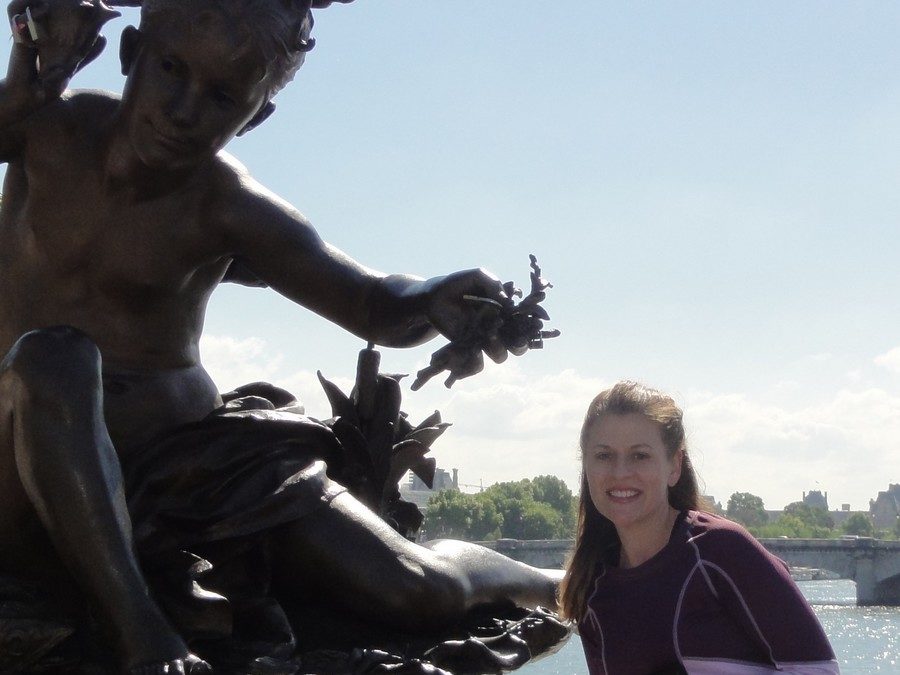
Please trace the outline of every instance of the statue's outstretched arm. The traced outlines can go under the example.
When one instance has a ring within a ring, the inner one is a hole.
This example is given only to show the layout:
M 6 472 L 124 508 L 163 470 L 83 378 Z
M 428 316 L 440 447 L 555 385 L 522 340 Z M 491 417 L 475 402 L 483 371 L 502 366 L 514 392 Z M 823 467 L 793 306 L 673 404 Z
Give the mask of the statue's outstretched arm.
M 407 275 L 386 275 L 368 268 L 322 240 L 306 219 L 292 207 L 252 180 L 242 169 L 234 167 L 235 175 L 221 209 L 214 214 L 210 227 L 223 234 L 227 253 L 237 259 L 264 282 L 280 293 L 369 341 L 388 346 L 412 346 L 426 341 L 440 333 L 453 340 L 467 331 L 472 323 L 482 321 L 483 305 L 465 298 L 477 297 L 498 300 L 505 297 L 501 282 L 483 270 L 473 269 L 427 280 Z M 501 342 L 488 340 L 485 349 L 491 358 L 500 361 L 507 356 Z

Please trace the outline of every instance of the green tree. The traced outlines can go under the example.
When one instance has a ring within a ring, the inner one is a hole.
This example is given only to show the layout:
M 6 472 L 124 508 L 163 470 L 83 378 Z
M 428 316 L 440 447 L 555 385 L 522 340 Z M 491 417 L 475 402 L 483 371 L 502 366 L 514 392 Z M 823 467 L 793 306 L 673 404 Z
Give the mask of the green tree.
M 551 475 L 543 475 L 535 478 L 531 481 L 533 494 L 535 501 L 548 504 L 561 515 L 560 527 L 557 532 L 557 538 L 574 538 L 577 519 L 577 508 L 578 500 L 563 480 Z
M 575 524 L 577 517 L 577 500 L 563 481 L 555 476 L 546 475 L 518 481 L 498 483 L 488 488 L 482 494 L 493 501 L 502 519 L 502 537 L 520 539 L 570 538 L 574 535 Z
M 522 539 L 527 539 L 525 532 L 525 512 L 528 504 L 534 502 L 534 494 L 530 479 L 524 479 L 519 481 L 498 483 L 491 486 L 484 491 L 485 498 L 492 500 L 502 518 L 501 532 L 503 538 Z
M 498 507 L 503 518 L 502 531 L 503 538 L 520 539 L 527 539 L 526 530 L 526 513 L 529 504 L 536 503 L 531 499 L 506 499 Z
M 874 536 L 874 526 L 870 518 L 862 513 L 854 513 L 843 523 L 842 528 L 843 532 L 850 535 L 865 536 Z
M 534 500 L 534 493 L 532 481 L 528 479 L 521 479 L 523 480 L 496 483 L 487 488 L 484 493 L 489 495 L 499 506 L 507 501 L 526 500 Z
M 483 492 L 473 496 L 473 512 L 471 513 L 469 526 L 466 538 L 477 541 L 492 540 L 501 537 L 501 529 L 503 522 L 503 517 L 493 500 Z
M 577 500 L 563 481 L 553 476 L 538 476 L 532 480 L 526 479 L 495 484 L 479 494 L 469 495 L 453 490 L 444 491 L 430 498 L 423 527 L 428 537 L 446 537 L 473 540 L 489 540 L 501 537 L 520 539 L 560 539 L 574 536 L 577 508 Z
M 560 513 L 564 513 L 569 509 L 574 496 L 572 492 L 563 480 L 555 476 L 549 475 L 540 475 L 531 480 L 531 487 L 534 500 L 548 504 Z
M 779 537 L 802 538 L 810 538 L 812 535 L 812 528 L 795 515 L 785 513 L 778 517 L 775 522 L 760 528 L 760 532 L 757 536 Z
M 562 514 L 547 503 L 535 501 L 523 501 L 522 520 L 522 539 L 555 539 L 559 537 L 563 527 Z
M 750 493 L 744 492 L 736 492 L 731 495 L 727 503 L 726 512 L 727 517 L 738 522 L 743 524 L 748 527 L 761 526 L 768 522 L 768 517 L 765 511 L 763 500 L 759 497 Z
M 424 528 L 430 538 L 456 538 L 463 539 L 467 538 L 473 515 L 477 507 L 474 497 L 455 490 L 443 490 L 430 498 L 425 515 Z
M 785 507 L 784 512 L 796 516 L 809 526 L 815 528 L 834 529 L 834 524 L 833 519 L 824 508 L 813 507 L 801 501 L 789 504 Z

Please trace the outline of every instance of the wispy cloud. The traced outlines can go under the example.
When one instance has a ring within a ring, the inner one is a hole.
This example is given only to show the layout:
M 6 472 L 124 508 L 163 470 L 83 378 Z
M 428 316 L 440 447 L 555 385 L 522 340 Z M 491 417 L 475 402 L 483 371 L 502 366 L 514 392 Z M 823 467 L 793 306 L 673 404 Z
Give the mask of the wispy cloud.
M 896 347 L 874 358 L 874 363 L 895 373 L 900 373 L 900 347 Z
M 724 503 L 732 492 L 748 491 L 761 496 L 771 509 L 800 499 L 804 490 L 827 489 L 832 506 L 848 501 L 856 508 L 865 508 L 877 491 L 900 479 L 900 454 L 900 396 L 885 389 L 850 384 L 814 405 L 769 402 L 764 396 L 737 392 L 689 392 L 678 401 L 685 409 L 691 452 L 707 491 Z M 516 359 L 499 366 L 489 365 L 480 376 L 460 381 L 449 391 L 435 381 L 414 394 L 404 389 L 404 407 L 415 422 L 437 408 L 454 426 L 435 445 L 433 453 L 442 468 L 459 468 L 462 482 L 469 484 L 490 483 L 548 474 L 560 475 L 574 490 L 579 480 L 578 433 L 589 400 L 612 382 L 581 375 L 573 370 L 533 378 Z M 265 341 L 254 337 L 245 340 L 208 336 L 201 341 L 205 363 L 222 390 L 264 378 L 299 395 L 311 416 L 330 417 L 330 410 L 313 371 L 285 369 L 282 355 L 270 352 Z M 335 378 L 325 373 L 347 392 L 353 385 L 351 378 Z M 775 380 L 771 391 L 782 391 L 793 383 Z

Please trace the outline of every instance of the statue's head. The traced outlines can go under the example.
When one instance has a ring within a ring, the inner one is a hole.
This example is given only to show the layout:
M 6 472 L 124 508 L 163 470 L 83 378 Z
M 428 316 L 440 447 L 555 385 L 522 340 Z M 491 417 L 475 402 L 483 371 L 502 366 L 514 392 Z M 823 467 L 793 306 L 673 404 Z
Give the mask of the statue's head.
M 128 26 L 122 33 L 120 53 L 123 74 L 128 77 L 123 91 L 121 120 L 140 158 L 149 166 L 169 167 L 192 166 L 222 149 L 232 138 L 260 125 L 275 109 L 271 97 L 293 77 L 311 46 L 309 0 L 143 0 L 140 27 Z
M 201 31 L 225 27 L 232 34 L 228 37 L 243 45 L 250 45 L 256 52 L 266 72 L 270 98 L 292 80 L 314 43 L 310 36 L 313 21 L 310 9 L 313 0 L 142 0 L 140 31 L 149 34 L 178 27 Z

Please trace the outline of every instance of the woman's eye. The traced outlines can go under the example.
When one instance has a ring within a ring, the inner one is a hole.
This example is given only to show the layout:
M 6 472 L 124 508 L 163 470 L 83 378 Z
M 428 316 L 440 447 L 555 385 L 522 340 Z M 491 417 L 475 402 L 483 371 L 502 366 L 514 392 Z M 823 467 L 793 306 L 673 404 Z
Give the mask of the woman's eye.
M 649 453 L 643 452 L 637 452 L 633 454 L 633 457 L 636 461 L 640 461 L 648 459 L 650 457 Z
M 611 453 L 607 452 L 599 452 L 595 453 L 595 459 L 599 461 L 607 461 L 611 458 Z

